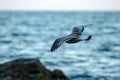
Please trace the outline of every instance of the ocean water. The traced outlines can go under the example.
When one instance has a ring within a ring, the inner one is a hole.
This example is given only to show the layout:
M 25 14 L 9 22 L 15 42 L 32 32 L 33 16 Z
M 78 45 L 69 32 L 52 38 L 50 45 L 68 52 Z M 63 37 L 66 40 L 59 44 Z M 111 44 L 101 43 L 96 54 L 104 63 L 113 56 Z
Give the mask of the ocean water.
M 120 80 L 120 12 L 43 12 L 10 12 L 2 12 L 1 10 L 0 15 L 0 63 L 2 63 L 18 58 L 39 58 L 43 63 L 46 67 L 52 70 L 57 69 L 61 69 L 70 79 L 71 80 L 91 80 L 104 80 Z M 82 25 L 86 25 L 87 24 L 92 24 L 94 25 L 85 28 L 83 35 L 83 37 L 88 37 L 86 36 L 91 35 L 93 36 L 91 40 L 87 42 L 81 42 L 74 44 L 67 44 L 65 43 L 59 48 L 55 51 L 50 53 L 50 49 L 53 43 L 57 38 L 65 36 L 70 34 L 73 27 L 76 26 Z

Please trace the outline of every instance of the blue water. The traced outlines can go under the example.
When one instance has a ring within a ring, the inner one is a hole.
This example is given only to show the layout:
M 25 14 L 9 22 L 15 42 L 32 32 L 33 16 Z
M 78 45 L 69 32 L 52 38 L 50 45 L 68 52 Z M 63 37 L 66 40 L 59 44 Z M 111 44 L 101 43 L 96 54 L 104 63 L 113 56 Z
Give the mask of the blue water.
M 82 76 L 83 77 L 89 77 L 89 76 L 94 78 L 97 80 L 120 80 L 120 12 L 0 12 L 0 63 L 2 63 L 18 58 L 39 58 L 47 67 L 48 68 L 52 70 L 56 69 L 60 69 L 72 80 L 80 80 Z M 76 26 L 82 25 L 86 25 L 87 24 L 92 24 L 94 25 L 88 27 L 85 29 L 83 37 L 86 37 L 91 34 L 93 36 L 92 40 L 91 40 L 87 42 L 81 42 L 74 44 L 66 44 L 66 43 L 59 48 L 55 51 L 51 53 L 50 50 L 51 46 L 56 38 L 64 36 L 70 34 L 73 27 Z M 83 79 L 86 80 L 88 79 Z

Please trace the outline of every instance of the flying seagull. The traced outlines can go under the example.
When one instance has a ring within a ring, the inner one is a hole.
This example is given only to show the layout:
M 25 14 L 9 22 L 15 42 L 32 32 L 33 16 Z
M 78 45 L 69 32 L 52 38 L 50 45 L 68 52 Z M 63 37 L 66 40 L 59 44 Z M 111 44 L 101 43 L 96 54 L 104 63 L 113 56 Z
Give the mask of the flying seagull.
M 64 42 L 67 43 L 71 44 L 76 43 L 80 41 L 88 41 L 93 37 L 90 35 L 86 38 L 85 39 L 81 38 L 82 32 L 83 32 L 85 27 L 90 26 L 93 24 L 88 24 L 90 25 L 84 25 L 77 27 L 73 27 L 72 32 L 70 35 L 63 37 L 61 37 L 55 40 L 51 48 L 51 52 L 52 52 L 62 45 Z

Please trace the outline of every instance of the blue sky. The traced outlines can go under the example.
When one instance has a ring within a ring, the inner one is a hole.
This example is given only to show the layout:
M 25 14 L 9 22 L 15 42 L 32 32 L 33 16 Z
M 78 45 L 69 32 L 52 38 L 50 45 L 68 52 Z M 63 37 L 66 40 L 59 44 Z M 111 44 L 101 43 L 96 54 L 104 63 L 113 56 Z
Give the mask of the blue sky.
M 66 10 L 64 11 L 69 10 L 90 10 L 88 11 L 95 10 L 111 10 L 109 11 L 113 10 L 111 11 L 115 10 L 119 11 L 120 9 L 120 0 L 0 0 L 0 10 Z

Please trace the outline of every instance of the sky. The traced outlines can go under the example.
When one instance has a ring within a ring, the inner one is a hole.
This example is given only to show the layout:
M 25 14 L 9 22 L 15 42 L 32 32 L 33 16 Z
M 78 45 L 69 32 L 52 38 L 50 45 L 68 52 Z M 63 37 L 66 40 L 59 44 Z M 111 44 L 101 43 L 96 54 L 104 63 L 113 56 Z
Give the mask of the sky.
M 76 11 L 80 10 L 95 11 L 93 10 L 101 11 L 99 10 L 106 11 L 120 11 L 120 0 L 0 0 L 0 10 L 62 10 L 66 11 L 69 10 L 67 11 L 72 10 L 78 10 Z

